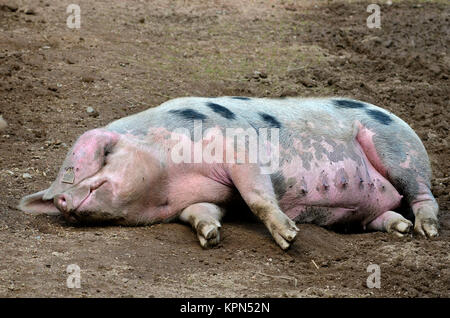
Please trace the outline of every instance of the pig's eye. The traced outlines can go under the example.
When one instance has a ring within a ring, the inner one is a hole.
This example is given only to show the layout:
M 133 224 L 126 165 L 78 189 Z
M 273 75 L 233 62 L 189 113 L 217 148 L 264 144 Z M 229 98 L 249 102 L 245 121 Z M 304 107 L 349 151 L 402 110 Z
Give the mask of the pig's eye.
M 112 151 L 113 149 L 113 147 L 109 145 L 105 147 L 104 150 L 104 157 L 108 156 Z
M 105 149 L 103 160 L 103 165 L 104 167 L 107 163 L 107 159 L 108 155 L 112 152 L 111 151 L 110 149 Z

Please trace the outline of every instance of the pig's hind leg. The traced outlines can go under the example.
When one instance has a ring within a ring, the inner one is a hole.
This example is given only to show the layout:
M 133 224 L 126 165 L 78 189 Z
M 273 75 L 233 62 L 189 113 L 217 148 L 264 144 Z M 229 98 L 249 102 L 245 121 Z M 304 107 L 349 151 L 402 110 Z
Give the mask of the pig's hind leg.
M 409 233 L 413 225 L 411 222 L 398 213 L 391 211 L 387 211 L 376 218 L 369 223 L 366 227 L 369 230 L 379 231 L 383 231 L 394 234 L 399 237 L 402 237 Z
M 420 139 L 408 125 L 399 119 L 390 121 L 385 125 L 374 125 L 370 128 L 360 125 L 357 139 L 372 164 L 383 176 L 387 178 L 402 195 L 414 214 L 414 231 L 420 235 L 428 237 L 434 237 L 438 235 L 438 219 L 437 219 L 439 207 L 431 191 L 431 170 L 428 155 Z
M 196 231 L 200 244 L 204 248 L 209 248 L 218 244 L 220 240 L 220 232 L 219 230 L 221 226 L 220 221 L 223 215 L 223 212 L 221 208 L 214 204 L 208 203 L 196 203 L 184 209 L 179 217 L 181 221 L 191 224 L 192 228 Z

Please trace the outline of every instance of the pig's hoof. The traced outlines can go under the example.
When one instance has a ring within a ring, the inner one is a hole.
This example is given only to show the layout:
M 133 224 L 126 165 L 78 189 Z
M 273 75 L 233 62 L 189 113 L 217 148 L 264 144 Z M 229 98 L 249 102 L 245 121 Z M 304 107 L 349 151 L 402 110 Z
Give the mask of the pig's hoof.
M 298 230 L 298 229 L 293 221 L 286 217 L 287 218 L 284 223 L 284 225 L 279 226 L 275 226 L 277 225 L 271 227 L 271 233 L 273 237 L 279 246 L 284 250 L 288 249 L 291 243 L 295 240 Z
M 421 235 L 429 238 L 433 238 L 438 236 L 438 222 L 436 219 L 432 218 L 428 218 L 416 217 L 414 228 L 415 232 Z
M 219 222 L 211 223 L 210 223 L 206 221 L 200 221 L 197 226 L 197 236 L 199 240 L 200 244 L 203 248 L 210 248 L 216 246 L 220 241 L 220 224 Z
M 398 237 L 403 237 L 410 232 L 411 229 L 413 225 L 410 221 L 404 218 L 402 218 L 396 220 L 389 225 L 387 232 L 393 234 Z

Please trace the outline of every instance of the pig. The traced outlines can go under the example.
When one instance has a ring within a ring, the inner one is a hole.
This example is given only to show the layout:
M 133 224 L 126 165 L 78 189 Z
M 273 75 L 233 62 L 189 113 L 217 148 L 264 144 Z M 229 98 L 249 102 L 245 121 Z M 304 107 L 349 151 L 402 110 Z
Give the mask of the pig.
M 401 237 L 410 233 L 413 227 L 417 234 L 430 238 L 438 235 L 438 205 L 430 189 L 431 170 L 428 155 L 420 139 L 404 121 L 390 112 L 372 104 L 343 97 L 319 98 L 257 98 L 234 96 L 219 97 L 187 97 L 170 100 L 157 107 L 114 121 L 106 126 L 88 131 L 81 135 L 69 151 L 55 180 L 48 189 L 23 197 L 18 206 L 19 210 L 36 214 L 62 214 L 67 221 L 83 224 L 107 222 L 122 225 L 148 225 L 160 222 L 180 221 L 190 224 L 196 233 L 201 246 L 207 249 L 220 243 L 221 220 L 226 212 L 240 213 L 235 203 L 241 203 L 263 222 L 277 244 L 284 250 L 292 244 L 298 233 L 297 223 L 311 223 L 328 228 L 362 231 L 385 231 Z M 413 213 L 409 219 L 397 211 L 400 206 Z M 256 137 L 259 155 L 255 157 L 249 146 L 253 144 Z M 240 133 L 244 136 L 243 143 L 233 143 Z

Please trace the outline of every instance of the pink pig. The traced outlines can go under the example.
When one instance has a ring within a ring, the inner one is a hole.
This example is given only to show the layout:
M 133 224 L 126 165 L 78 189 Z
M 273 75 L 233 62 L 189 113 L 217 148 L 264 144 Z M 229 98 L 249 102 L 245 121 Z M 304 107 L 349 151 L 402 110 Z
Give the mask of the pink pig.
M 403 237 L 414 225 L 395 210 L 404 202 L 413 211 L 416 233 L 429 237 L 438 235 L 438 206 L 430 190 L 431 171 L 426 150 L 417 135 L 404 121 L 383 109 L 367 103 L 341 98 L 305 99 L 296 98 L 264 99 L 240 97 L 198 98 L 192 97 L 171 100 L 159 106 L 113 122 L 105 127 L 85 132 L 68 153 L 57 178 L 49 188 L 23 198 L 18 207 L 22 211 L 34 213 L 61 213 L 70 222 L 109 222 L 128 225 L 150 224 L 178 219 L 191 224 L 196 231 L 202 247 L 216 246 L 220 239 L 221 217 L 237 202 L 244 203 L 266 226 L 281 249 L 287 249 L 295 238 L 298 230 L 295 223 L 312 223 L 331 228 L 387 231 Z

